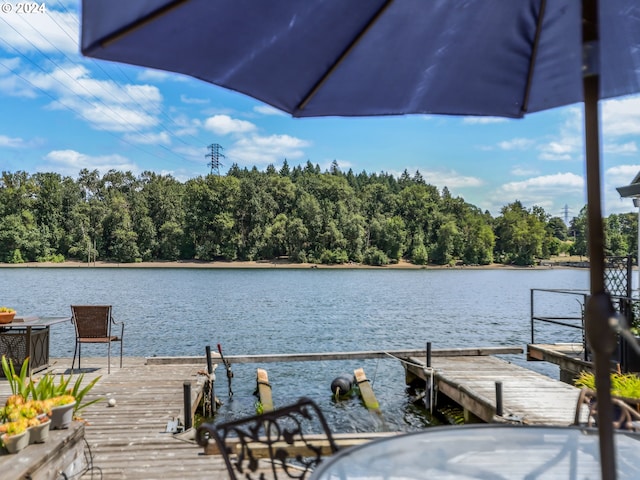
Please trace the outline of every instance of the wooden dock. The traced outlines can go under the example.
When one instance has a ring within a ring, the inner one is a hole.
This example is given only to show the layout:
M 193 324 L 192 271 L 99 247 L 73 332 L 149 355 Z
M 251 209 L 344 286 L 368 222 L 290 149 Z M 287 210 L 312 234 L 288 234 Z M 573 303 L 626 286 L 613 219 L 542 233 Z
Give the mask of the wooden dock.
M 593 371 L 593 362 L 584 359 L 584 346 L 580 343 L 557 343 L 553 344 L 527 344 L 527 359 L 530 361 L 543 361 L 558 365 L 560 372 L 560 380 L 566 383 L 573 383 L 573 380 L 583 371 Z
M 157 479 L 167 480 L 180 479 L 226 478 L 227 473 L 222 456 L 204 456 L 202 448 L 181 435 L 167 432 L 167 426 L 183 416 L 184 382 L 192 383 L 192 395 L 195 402 L 199 389 L 197 372 L 201 369 L 207 371 L 204 356 L 200 365 L 147 365 L 144 358 L 125 357 L 123 369 L 116 367 L 107 375 L 106 358 L 82 358 L 82 365 L 86 380 L 102 376 L 85 400 L 98 397 L 116 399 L 116 405 L 110 408 L 106 400 L 95 404 L 81 412 L 87 423 L 84 427 L 85 446 L 84 451 L 90 462 L 84 461 L 82 467 L 93 467 L 80 478 L 102 478 L 111 480 L 130 479 L 148 480 Z M 72 359 L 58 359 L 50 371 L 56 373 L 67 373 Z M 10 393 L 8 382 L 1 380 L 0 385 L 0 399 L 5 399 Z M 50 479 L 61 478 L 52 471 Z M 31 446 L 16 455 L 27 454 Z
M 79 458 L 80 466 L 73 471 L 75 477 L 85 467 L 91 468 L 80 478 L 92 478 L 101 474 L 104 479 L 185 480 L 207 478 L 228 478 L 223 458 L 218 455 L 204 455 L 203 448 L 195 444 L 192 431 L 177 434 L 169 431 L 183 422 L 184 383 L 191 385 L 192 403 L 196 402 L 204 377 L 206 362 L 204 356 L 174 359 L 125 357 L 123 368 L 112 368 L 109 376 L 106 371 L 106 358 L 82 358 L 86 382 L 98 376 L 102 377 L 85 400 L 100 397 L 106 399 L 87 408 L 81 413 L 88 423 L 84 425 L 85 459 Z M 432 364 L 438 389 L 487 423 L 495 420 L 495 381 L 502 381 L 504 400 L 504 417 L 524 423 L 569 425 L 572 421 L 578 394 L 578 389 L 491 356 L 491 354 L 516 353 L 514 348 L 453 349 L 432 352 Z M 403 358 L 416 365 L 407 367 L 410 373 L 424 378 L 425 349 L 388 352 L 351 352 L 336 354 L 343 358 Z M 281 361 L 296 361 L 286 355 L 229 357 L 229 362 L 238 363 Z M 57 359 L 49 371 L 58 374 L 67 373 L 72 359 Z M 299 361 L 330 360 L 334 354 L 295 354 Z M 0 379 L 0 402 L 10 394 L 8 382 Z M 17 455 L 35 454 L 36 447 L 31 446 Z M 368 439 L 343 439 L 352 444 Z M 108 398 L 115 398 L 115 406 L 108 406 Z M 57 479 L 60 475 L 41 478 Z
M 527 424 L 569 425 L 573 422 L 580 389 L 530 370 L 491 356 L 466 357 L 456 357 L 433 357 L 432 362 L 434 380 L 437 390 L 457 403 L 465 409 L 465 414 L 473 414 L 484 422 L 505 421 Z M 425 357 L 411 357 L 405 365 L 409 382 L 412 375 L 426 381 L 429 377 L 425 371 Z M 501 382 L 503 399 L 503 418 L 496 418 L 496 382 Z

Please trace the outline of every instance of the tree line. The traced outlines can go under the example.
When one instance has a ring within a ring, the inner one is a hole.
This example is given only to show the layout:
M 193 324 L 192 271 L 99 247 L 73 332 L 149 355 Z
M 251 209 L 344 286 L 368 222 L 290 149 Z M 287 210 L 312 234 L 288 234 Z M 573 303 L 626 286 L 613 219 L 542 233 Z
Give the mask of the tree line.
M 568 227 L 561 218 L 547 214 L 541 207 L 526 208 L 518 200 L 503 207 L 497 217 L 451 194 L 446 187 L 441 191 L 426 182 L 419 172 L 398 177 L 386 173 L 342 172 L 335 161 L 327 172 L 310 162 L 291 168 L 286 161 L 278 171 L 273 165 L 263 171 L 232 166 L 225 176 L 207 175 L 180 182 L 172 176 L 147 171 L 136 177 L 130 172 L 111 170 L 101 176 L 97 170 L 82 169 L 76 179 L 56 173 L 3 172 L 0 181 L 0 261 L 11 263 L 72 260 L 130 262 L 162 260 L 264 260 L 285 257 L 294 262 L 337 264 L 352 262 L 383 266 L 403 259 L 415 264 L 484 265 L 495 263 L 530 265 L 561 252 L 587 256 L 585 207 Z M 630 213 L 609 216 L 605 221 L 607 255 L 626 255 L 637 251 L 637 217 Z

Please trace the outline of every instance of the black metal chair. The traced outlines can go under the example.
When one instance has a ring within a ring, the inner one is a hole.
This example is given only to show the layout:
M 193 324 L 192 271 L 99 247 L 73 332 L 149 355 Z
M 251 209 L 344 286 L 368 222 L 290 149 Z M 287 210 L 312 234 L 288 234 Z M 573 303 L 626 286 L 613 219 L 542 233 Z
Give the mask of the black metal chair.
M 319 464 L 324 456 L 334 454 L 338 449 L 327 423 L 320 409 L 312 400 L 304 397 L 294 404 L 255 416 L 219 424 L 207 423 L 197 428 L 196 437 L 199 444 L 206 447 L 211 440 L 215 441 L 220 452 L 223 456 L 230 476 L 232 480 L 265 480 L 269 478 L 277 479 L 279 476 L 302 480 Z
M 81 346 L 85 343 L 100 343 L 108 345 L 108 373 L 110 373 L 110 364 L 111 342 L 120 342 L 120 368 L 122 368 L 123 343 L 124 323 L 115 321 L 112 315 L 112 307 L 108 305 L 71 305 L 72 321 L 75 327 L 76 335 L 76 341 L 72 366 L 72 371 L 74 367 L 77 354 L 80 370 L 81 366 Z M 121 325 L 119 335 L 113 335 L 112 330 L 112 326 Z
M 587 388 L 583 388 L 580 392 L 577 404 L 574 421 L 574 425 L 593 427 L 597 427 L 598 409 L 597 396 L 594 390 Z M 640 414 L 636 409 L 620 398 L 612 397 L 611 399 L 613 411 L 613 428 L 622 430 L 640 431 Z

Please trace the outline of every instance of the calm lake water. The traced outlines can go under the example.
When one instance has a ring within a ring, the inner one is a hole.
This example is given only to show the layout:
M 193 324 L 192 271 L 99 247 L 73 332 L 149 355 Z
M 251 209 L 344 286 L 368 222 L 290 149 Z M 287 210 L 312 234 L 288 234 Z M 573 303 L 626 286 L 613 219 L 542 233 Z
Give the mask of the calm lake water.
M 0 304 L 14 307 L 23 315 L 70 316 L 70 304 L 112 304 L 115 318 L 125 322 L 125 356 L 181 356 L 204 355 L 207 344 L 215 351 L 220 342 L 226 355 L 322 352 L 424 348 L 429 340 L 434 348 L 482 346 L 526 346 L 530 339 L 530 289 L 588 289 L 588 271 L 580 269 L 497 269 L 493 270 L 453 269 L 396 270 L 386 269 L 280 269 L 4 268 L 0 270 Z M 219 416 L 254 414 L 255 368 L 267 369 L 276 405 L 283 405 L 305 394 L 318 402 L 337 431 L 410 430 L 420 428 L 434 420 L 413 403 L 404 383 L 404 371 L 396 359 L 345 362 L 299 362 L 259 365 L 234 365 L 233 399 L 228 398 L 225 372 L 218 369 L 217 394 L 225 402 Z M 356 398 L 334 403 L 329 384 L 337 376 L 363 366 L 381 404 L 382 418 L 366 412 Z M 71 357 L 74 349 L 74 332 L 71 323 L 52 326 L 51 357 Z M 554 314 L 580 315 L 580 305 L 574 298 L 564 299 L 551 295 L 536 302 L 536 310 Z M 581 331 L 549 326 L 536 333 L 537 341 L 581 341 Z M 527 363 L 523 355 L 504 357 L 511 361 L 552 376 L 558 372 L 554 367 L 540 363 Z M 83 356 L 106 356 L 106 348 L 83 347 Z

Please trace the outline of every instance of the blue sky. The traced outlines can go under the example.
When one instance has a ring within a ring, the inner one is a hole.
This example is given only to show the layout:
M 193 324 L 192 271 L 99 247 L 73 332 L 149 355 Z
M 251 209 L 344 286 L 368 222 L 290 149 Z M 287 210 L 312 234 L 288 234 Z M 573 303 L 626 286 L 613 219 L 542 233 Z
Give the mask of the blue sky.
M 271 164 L 279 168 L 285 158 L 291 166 L 311 162 L 326 170 L 335 159 L 342 170 L 399 173 L 420 171 L 427 182 L 441 188 L 447 186 L 453 194 L 497 216 L 502 206 L 519 199 L 525 206 L 541 205 L 550 215 L 564 217 L 565 206 L 571 219 L 586 202 L 584 178 L 582 107 L 578 105 L 530 115 L 523 120 L 436 116 L 294 119 L 258 101 L 188 77 L 85 58 L 79 54 L 79 1 L 51 0 L 43 2 L 45 13 L 18 14 L 17 2 L 3 1 L 0 21 L 0 171 L 55 172 L 76 178 L 81 168 L 130 171 L 137 175 L 146 170 L 172 175 L 182 181 L 209 173 L 208 145 L 216 143 L 223 147 L 223 174 L 232 163 L 262 169 Z M 615 187 L 629 184 L 639 171 L 638 146 L 640 139 L 640 95 L 601 103 L 604 210 L 606 214 L 635 211 L 630 199 L 620 199 Z

